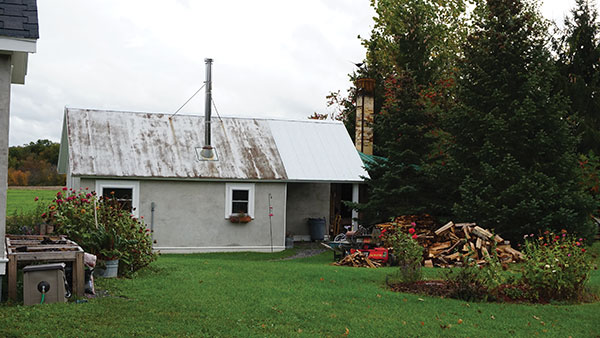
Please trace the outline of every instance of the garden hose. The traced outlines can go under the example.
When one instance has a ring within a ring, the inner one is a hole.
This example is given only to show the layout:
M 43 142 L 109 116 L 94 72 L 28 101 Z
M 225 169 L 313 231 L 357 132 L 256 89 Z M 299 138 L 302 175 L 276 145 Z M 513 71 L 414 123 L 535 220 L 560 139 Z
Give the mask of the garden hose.
M 50 285 L 49 283 L 45 281 L 42 281 L 38 283 L 37 287 L 38 291 L 42 294 L 40 304 L 43 304 L 45 299 L 45 293 L 50 290 Z

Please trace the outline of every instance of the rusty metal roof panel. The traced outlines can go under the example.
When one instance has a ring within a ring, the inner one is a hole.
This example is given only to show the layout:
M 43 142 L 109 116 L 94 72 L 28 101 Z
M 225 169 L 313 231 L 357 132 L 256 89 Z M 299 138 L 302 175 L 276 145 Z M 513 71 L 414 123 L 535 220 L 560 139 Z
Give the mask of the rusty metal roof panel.
M 320 181 L 343 182 L 363 182 L 362 177 L 369 177 L 344 125 L 340 122 L 320 121 L 296 121 L 270 120 L 269 124 L 276 144 L 287 172 L 288 179 L 292 181 Z
M 69 153 L 69 162 L 71 174 L 75 176 L 146 177 L 259 180 L 283 180 L 287 178 L 285 170 L 266 120 L 225 118 L 213 121 L 212 136 L 219 161 L 203 161 L 198 159 L 196 148 L 202 148 L 204 139 L 203 118 L 198 116 L 178 115 L 171 119 L 165 114 L 136 113 L 66 108 L 66 123 Z
M 68 167 L 72 175 L 79 176 L 198 179 L 264 180 L 301 181 L 362 182 L 361 176 L 368 176 L 343 124 L 336 122 L 275 120 L 246 118 L 230 118 L 214 119 L 212 129 L 212 142 L 218 157 L 217 161 L 200 160 L 196 152 L 203 146 L 204 134 L 204 120 L 201 116 L 177 115 L 171 119 L 165 114 L 138 113 L 98 110 L 66 108 L 61 154 L 68 154 Z M 61 165 L 63 172 L 66 163 Z

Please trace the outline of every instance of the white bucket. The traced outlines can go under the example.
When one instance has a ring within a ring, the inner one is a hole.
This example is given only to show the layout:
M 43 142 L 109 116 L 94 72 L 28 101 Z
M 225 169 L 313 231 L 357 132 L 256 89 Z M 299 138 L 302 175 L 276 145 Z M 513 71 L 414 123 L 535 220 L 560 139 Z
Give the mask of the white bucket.
M 99 268 L 100 276 L 107 278 L 112 278 L 117 277 L 118 273 L 118 269 L 119 261 L 118 259 L 116 260 L 112 260 L 104 261 L 106 267 L 107 268 L 103 270 Z

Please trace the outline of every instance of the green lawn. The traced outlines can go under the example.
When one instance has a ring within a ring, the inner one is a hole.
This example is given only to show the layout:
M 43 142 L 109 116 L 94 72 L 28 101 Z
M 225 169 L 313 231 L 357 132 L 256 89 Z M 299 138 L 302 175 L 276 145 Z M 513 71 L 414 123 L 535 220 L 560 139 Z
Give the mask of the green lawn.
M 17 212 L 23 212 L 35 209 L 36 205 L 35 198 L 36 196 L 40 200 L 36 203 L 48 203 L 56 196 L 57 190 L 35 189 L 30 190 L 26 189 L 13 189 L 9 188 L 7 192 L 7 215 L 11 215 Z
M 319 336 L 388 337 L 430 336 L 481 337 L 520 337 L 536 335 L 566 337 L 596 337 L 600 332 L 600 303 L 573 305 L 535 305 L 476 303 L 389 292 L 383 287 L 386 274 L 393 272 L 394 268 L 369 269 L 332 266 L 330 253 L 304 259 L 283 261 L 276 259 L 291 252 L 275 254 L 238 253 L 224 254 L 163 255 L 151 267 L 132 279 L 99 280 L 99 286 L 108 290 L 111 296 L 94 299 L 84 304 L 69 303 L 25 307 L 7 304 L 0 307 L 0 336 L 240 336 Z M 590 284 L 596 288 L 600 285 L 600 273 L 594 270 Z M 426 269 L 425 275 L 431 277 L 441 274 L 440 269 Z

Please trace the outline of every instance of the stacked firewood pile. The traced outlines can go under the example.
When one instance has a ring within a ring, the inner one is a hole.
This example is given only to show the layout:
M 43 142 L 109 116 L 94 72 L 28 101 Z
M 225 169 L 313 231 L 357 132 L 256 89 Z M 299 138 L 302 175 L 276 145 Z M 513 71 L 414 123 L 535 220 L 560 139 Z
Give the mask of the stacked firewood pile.
M 370 260 L 367 255 L 362 253 L 359 251 L 355 251 L 354 253 L 347 255 L 338 262 L 333 263 L 334 265 L 341 266 L 364 267 L 370 268 L 374 268 L 381 267 L 381 263 L 374 261 Z
M 398 216 L 393 222 L 378 224 L 379 228 L 407 232 L 411 228 L 415 229 L 416 240 L 426 249 L 424 267 L 452 267 L 462 265 L 465 257 L 471 258 L 479 265 L 487 264 L 487 260 L 493 255 L 493 249 L 501 263 L 517 262 L 523 259 L 522 253 L 512 248 L 509 242 L 474 223 L 457 223 L 449 222 L 443 226 L 436 229 L 434 220 L 429 216 Z

